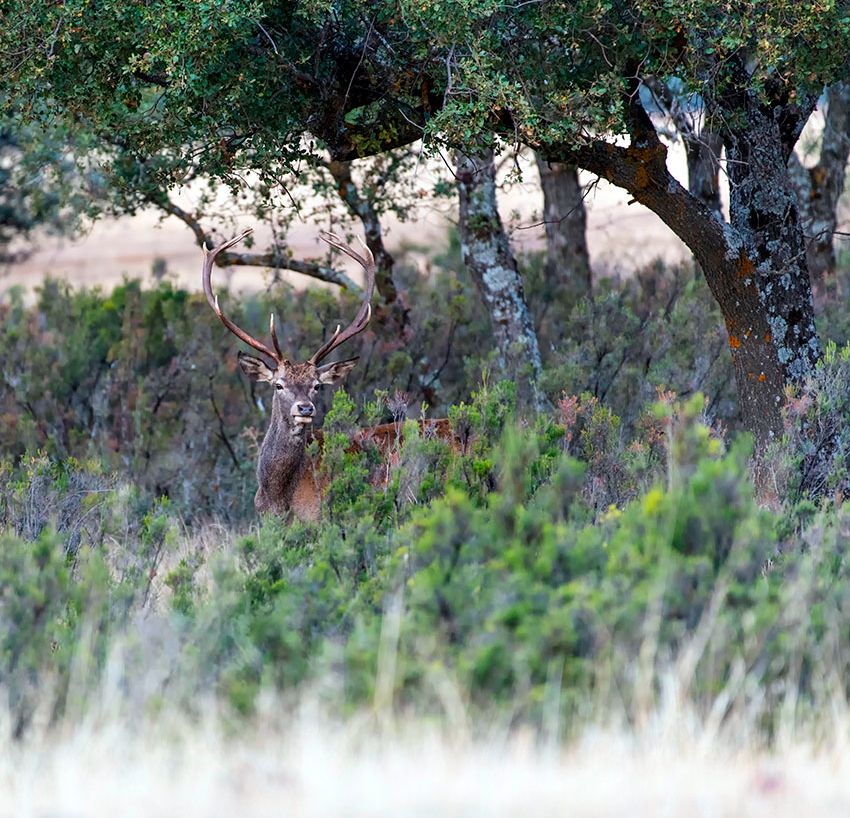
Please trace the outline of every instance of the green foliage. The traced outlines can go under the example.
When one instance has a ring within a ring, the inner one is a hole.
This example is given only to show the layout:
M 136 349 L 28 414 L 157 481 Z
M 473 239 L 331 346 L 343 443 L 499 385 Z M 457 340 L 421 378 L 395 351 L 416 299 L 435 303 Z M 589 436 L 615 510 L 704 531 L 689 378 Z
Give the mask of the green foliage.
M 9 691 L 19 733 L 26 730 L 49 689 L 49 716 L 85 712 L 104 674 L 117 675 L 123 697 L 154 709 L 167 701 L 198 709 L 215 694 L 240 718 L 253 712 L 263 691 L 311 692 L 331 707 L 396 706 L 431 714 L 456 707 L 541 726 L 556 708 L 569 726 L 615 688 L 629 711 L 657 693 L 671 667 L 696 701 L 706 706 L 746 668 L 758 668 L 765 728 L 771 729 L 790 684 L 803 703 L 818 695 L 818 663 L 845 634 L 849 604 L 841 462 L 810 461 L 812 433 L 841 434 L 848 351 L 829 348 L 817 379 L 789 403 L 789 455 L 775 463 L 792 475 L 801 463 L 815 462 L 837 499 L 831 506 L 806 489 L 789 509 L 764 511 L 753 500 L 746 439 L 722 432 L 715 420 L 727 402 L 728 366 L 705 341 L 704 328 L 713 320 L 705 292 L 688 271 L 648 273 L 619 293 L 607 288 L 574 308 L 576 330 L 561 326 L 563 351 L 546 364 L 553 412 L 518 421 L 515 384 L 496 381 L 485 371 L 472 395 L 462 391 L 468 375 L 481 365 L 479 328 L 447 257 L 439 291 L 420 286 L 434 308 L 416 329 L 435 346 L 455 321 L 454 359 L 438 375 L 454 440 L 438 439 L 406 413 L 417 401 L 393 387 L 367 346 L 346 391 L 336 391 L 323 423 L 322 479 L 328 481 L 322 522 L 313 525 L 271 518 L 247 531 L 256 442 L 265 422 L 257 402 L 270 399 L 238 376 L 229 348 L 203 303 L 165 284 L 148 292 L 129 282 L 108 296 L 47 285 L 37 305 L 27 306 L 14 294 L 3 309 L 0 490 L 0 621 L 6 634 L 0 657 L 0 689 Z M 343 306 L 328 296 L 282 292 L 269 298 L 289 318 L 283 330 L 295 349 L 309 349 Z M 403 432 L 389 447 L 351 430 L 389 419 Z M 247 298 L 240 321 L 258 327 L 271 304 Z M 622 339 L 613 320 L 618 310 L 641 331 Z M 687 358 L 706 356 L 699 381 L 689 380 Z M 653 309 L 666 309 L 667 324 L 655 324 Z M 581 343 L 591 315 L 594 332 Z
M 145 509 L 164 495 L 187 521 L 215 516 L 231 523 L 251 518 L 256 451 L 267 424 L 271 397 L 262 385 L 246 381 L 235 366 L 235 342 L 216 322 L 205 301 L 163 282 L 148 291 L 129 281 L 107 294 L 47 281 L 31 306 L 14 290 L 0 309 L 0 455 L 15 460 L 27 452 L 43 451 L 51 459 L 75 459 L 101 481 L 117 469 L 136 487 Z M 710 416 L 734 423 L 730 364 L 706 286 L 689 271 L 653 269 L 618 293 L 606 286 L 591 300 L 579 302 L 544 348 L 544 382 L 551 402 L 587 393 L 599 403 L 594 429 L 585 428 L 585 451 L 596 449 L 596 472 L 606 483 L 623 441 L 648 422 L 644 413 L 660 387 L 684 395 L 705 389 Z M 354 402 L 343 420 L 341 403 L 327 418 L 328 464 L 344 460 L 373 474 L 377 463 L 344 451 L 345 434 L 355 426 L 401 421 L 425 402 L 430 416 L 448 414 L 456 434 L 474 452 L 496 440 L 515 403 L 514 385 L 494 382 L 486 370 L 488 324 L 467 277 L 455 273 L 458 256 L 452 251 L 439 261 L 432 284 L 400 264 L 398 280 L 421 308 L 413 312 L 413 338 L 408 348 L 420 352 L 387 358 L 368 336 L 360 345 L 361 360 L 345 384 Z M 279 288 L 227 308 L 240 324 L 259 333 L 271 310 L 287 318 L 279 329 L 293 355 L 305 357 L 321 343 L 325 329 L 356 308 L 353 296 Z M 493 482 L 493 465 L 483 456 L 447 477 L 469 490 L 488 492 Z M 633 494 L 619 474 L 611 477 L 624 490 L 600 489 L 599 504 L 620 503 Z M 545 320 L 552 316 L 542 295 L 530 305 Z M 651 446 L 631 452 L 635 462 L 658 455 Z M 432 472 L 421 469 L 426 493 L 436 487 Z M 481 381 L 477 395 L 470 400 L 469 384 Z M 340 481 L 334 497 L 349 496 Z M 622 320 L 629 320 L 632 331 L 622 333 Z M 420 393 L 410 392 L 414 382 L 423 384 Z M 605 411 L 620 419 L 602 422 Z M 407 502 L 388 495 L 385 503 Z
M 366 443 L 354 453 L 342 432 L 357 416 L 351 397 L 339 392 L 327 420 L 335 489 L 320 525 L 271 518 L 224 550 L 192 549 L 176 532 L 175 508 L 163 501 L 138 511 L 120 548 L 107 538 L 69 554 L 64 538 L 47 527 L 31 538 L 5 533 L 0 552 L 0 617 L 4 630 L 0 685 L 14 691 L 20 731 L 25 730 L 46 680 L 58 681 L 55 715 L 84 704 L 109 664 L 110 650 L 124 650 L 127 692 L 154 707 L 164 696 L 192 707 L 213 691 L 242 716 L 252 713 L 262 690 L 314 690 L 332 707 L 362 706 L 389 692 L 393 705 L 427 713 L 444 710 L 447 685 L 458 692 L 467 708 L 542 726 L 555 702 L 571 725 L 605 689 L 618 688 L 628 708 L 638 708 L 639 675 L 652 696 L 672 660 L 695 701 L 709 703 L 733 679 L 737 666 L 758 667 L 767 728 L 791 682 L 803 699 L 815 695 L 817 661 L 844 632 L 850 607 L 843 539 L 845 508 L 815 510 L 799 526 L 755 504 L 748 472 L 749 445 L 744 437 L 727 446 L 702 421 L 705 400 L 699 395 L 683 403 L 666 395 L 647 412 L 656 424 L 643 427 L 659 453 L 635 474 L 630 454 L 641 438 L 618 444 L 619 419 L 588 395 L 566 403 L 567 415 L 522 426 L 513 418 L 511 385 L 485 383 L 469 404 L 452 409 L 453 423 L 469 429 L 465 446 L 430 440 L 412 420 L 404 424 L 404 441 L 389 455 Z M 12 494 L 46 471 L 57 494 L 73 491 L 77 466 L 44 460 L 11 480 Z M 613 481 L 622 474 L 621 503 L 599 504 L 597 487 L 600 452 Z M 141 638 L 155 620 L 167 639 Z M 128 613 L 144 609 L 145 631 Z M 86 656 L 83 682 L 74 674 Z
M 812 502 L 831 495 L 839 503 L 850 491 L 850 389 L 850 343 L 840 347 L 831 341 L 826 344 L 823 356 L 811 378 L 799 389 L 789 391 L 785 412 L 785 433 L 782 440 L 777 442 L 769 456 L 773 468 L 777 498 L 786 498 L 791 505 L 798 504 L 798 513 L 806 514 L 806 509 L 814 510 Z
M 46 528 L 34 540 L 24 540 L 8 532 L 0 534 L 0 612 L 0 683 L 8 696 L 14 735 L 22 735 L 38 707 L 44 704 L 44 689 L 52 689 L 56 714 L 68 706 L 80 708 L 99 677 L 96 668 L 103 666 L 112 627 L 122 627 L 130 607 L 132 589 L 111 578 L 103 556 L 91 551 L 80 554 L 71 563 L 66 555 L 63 541 Z M 68 700 L 75 695 L 80 700 Z
M 737 414 L 732 386 L 733 377 L 720 314 L 698 270 L 689 267 L 669 268 L 655 263 L 625 281 L 602 281 L 592 298 L 583 300 L 563 313 L 559 304 L 550 305 L 542 291 L 539 297 L 530 294 L 531 305 L 542 319 L 543 349 L 549 344 L 559 349 L 543 375 L 548 394 L 590 395 L 614 409 L 628 429 L 641 422 L 646 405 L 654 400 L 659 390 L 687 397 L 698 391 L 706 395 L 711 414 L 727 421 Z M 533 282 L 533 294 L 543 285 Z
M 75 225 L 76 215 L 68 204 L 75 198 L 66 191 L 71 187 L 73 178 L 73 161 L 64 155 L 66 146 L 55 140 L 53 134 L 46 130 L 16 126 L 0 114 L 0 262 L 6 262 L 21 257 L 29 247 L 22 243 L 37 228 L 60 232 L 69 230 Z M 9 246 L 15 240 L 17 244 L 15 252 L 9 252 Z
M 271 396 L 237 373 L 233 341 L 216 322 L 205 302 L 165 283 L 144 292 L 136 282 L 128 282 L 107 295 L 96 291 L 74 292 L 58 282 L 47 281 L 35 306 L 25 306 L 20 294 L 12 291 L 7 304 L 0 304 L 0 452 L 13 458 L 41 449 L 53 458 L 74 458 L 101 463 L 107 473 L 120 467 L 151 502 L 164 494 L 189 518 L 215 515 L 227 520 L 243 519 L 252 512 L 255 451 L 267 422 Z M 270 310 L 291 317 L 280 330 L 294 353 L 305 357 L 323 341 L 324 328 L 354 309 L 351 296 L 340 302 L 325 292 L 292 293 L 289 289 L 276 291 L 270 299 L 248 299 L 244 317 L 230 310 L 248 328 L 267 320 Z M 463 360 L 482 324 L 471 319 L 469 306 L 449 309 L 447 319 L 457 330 L 432 317 L 446 314 L 442 307 L 446 300 L 457 301 L 457 287 L 449 287 L 445 296 L 436 288 L 428 288 L 422 296 L 433 308 L 418 330 L 417 344 L 433 351 L 434 360 L 445 360 L 443 400 L 449 402 L 461 387 L 459 374 L 476 359 Z M 348 382 L 359 397 L 386 383 L 387 373 L 373 358 L 377 351 L 365 344 L 361 363 Z M 409 383 L 414 365 L 411 360 L 394 373 L 398 383 Z M 384 403 L 374 419 L 387 419 L 388 409 Z M 459 344 L 458 358 L 448 361 L 454 343 Z
M 486 321 L 466 279 L 457 275 L 457 245 L 438 264 L 433 287 L 407 269 L 397 271 L 417 318 L 405 349 L 388 351 L 362 336 L 361 363 L 326 415 L 321 479 L 327 483 L 323 521 L 312 526 L 271 519 L 211 554 L 190 538 L 211 519 L 241 526 L 252 519 L 253 464 L 271 398 L 237 376 L 232 344 L 202 301 L 165 283 L 149 291 L 130 281 L 106 295 L 46 283 L 33 307 L 14 292 L 0 310 L 0 688 L 8 692 L 19 735 L 32 719 L 40 690 L 54 688 L 53 714 L 84 707 L 116 650 L 122 652 L 123 695 L 200 705 L 211 690 L 247 714 L 264 688 L 298 691 L 332 678 L 335 704 L 381 702 L 432 712 L 450 708 L 446 698 L 539 725 L 549 707 L 576 716 L 603 689 L 658 691 L 666 667 L 705 704 L 734 685 L 738 666 L 757 671 L 766 729 L 785 700 L 813 701 L 822 659 L 845 681 L 848 615 L 846 422 L 850 351 L 829 350 L 819 371 L 790 399 L 785 450 L 773 453 L 777 483 L 794 488 L 792 507 L 768 512 L 754 502 L 747 472 L 748 441 L 726 441 L 715 421 L 732 419 L 729 364 L 715 306 L 690 271 L 649 270 L 625 286 L 602 285 L 593 299 L 549 305 L 542 287 L 531 300 L 544 344 L 544 387 L 556 410 L 522 424 L 515 418 L 516 388 L 488 375 Z M 625 106 L 643 77 L 677 77 L 683 98 L 699 93 L 715 123 L 746 144 L 749 110 L 770 111 L 788 133 L 825 83 L 843 75 L 850 25 L 844 4 L 643 2 L 499 3 L 493 1 L 281 4 L 255 0 L 194 4 L 76 0 L 55 4 L 8 1 L 0 31 L 0 103 L 19 133 L 50 134 L 86 171 L 86 188 L 110 192 L 101 207 L 132 212 L 190 178 L 208 182 L 199 209 L 209 206 L 220 184 L 246 196 L 245 170 L 262 179 L 251 194 L 257 214 L 268 215 L 304 166 L 316 192 L 331 191 L 325 158 L 377 154 L 366 194 L 379 210 L 406 211 L 404 198 L 381 194 L 414 160 L 400 148 L 425 135 L 425 147 L 490 145 L 502 135 L 568 158 L 592 140 L 612 162 L 627 155 L 645 176 L 654 158 L 597 143 L 637 127 Z M 353 304 L 352 297 L 276 289 L 229 311 L 252 332 L 272 310 L 289 317 L 280 332 L 302 357 Z M 449 418 L 455 441 L 432 440 L 405 412 L 422 401 Z M 388 451 L 350 433 L 364 421 L 394 420 L 405 433 Z M 20 205 L 23 226 L 55 203 L 32 195 Z M 530 294 L 540 262 L 530 259 Z M 148 668 L 165 667 L 151 684 Z
M 198 4 L 191 11 L 175 0 L 133 7 L 116 0 L 79 0 L 62 6 L 7 0 L 0 42 L 1 103 L 18 119 L 38 128 L 70 132 L 77 143 L 72 154 L 99 183 L 111 206 L 132 212 L 191 177 L 211 184 L 201 208 L 210 204 L 219 183 L 238 191 L 264 214 L 284 200 L 297 175 L 309 173 L 320 189 L 333 184 L 322 169 L 325 148 L 334 156 L 384 156 L 366 177 L 400 180 L 391 149 L 410 145 L 427 132 L 426 149 L 434 151 L 443 143 L 473 146 L 492 142 L 495 128 L 508 140 L 544 145 L 563 153 L 588 140 L 623 133 L 629 125 L 623 103 L 633 92 L 636 66 L 641 77 L 676 77 L 684 98 L 695 93 L 710 101 L 718 123 L 733 129 L 746 128 L 744 101 L 749 97 L 781 106 L 817 96 L 824 85 L 844 77 L 843 55 L 850 43 L 850 17 L 843 3 L 810 4 L 801 10 L 795 2 L 721 4 L 714 2 L 612 2 L 530 3 L 516 8 L 500 2 L 313 2 L 293 4 L 253 0 Z M 372 196 L 378 207 L 405 210 L 405 193 Z M 253 187 L 243 183 L 244 172 L 251 170 L 263 181 Z

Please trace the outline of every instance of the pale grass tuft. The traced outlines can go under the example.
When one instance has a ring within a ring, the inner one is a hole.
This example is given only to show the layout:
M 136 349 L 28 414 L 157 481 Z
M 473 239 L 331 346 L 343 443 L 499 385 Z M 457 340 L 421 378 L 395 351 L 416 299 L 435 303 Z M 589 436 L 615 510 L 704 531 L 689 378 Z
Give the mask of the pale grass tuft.
M 205 719 L 196 724 L 172 715 L 141 726 L 105 714 L 35 735 L 20 744 L 9 744 L 0 751 L 0 815 L 21 818 L 108 817 L 182 818 L 284 816 L 295 818 L 390 818 L 492 816 L 499 818 L 561 816 L 612 816 L 634 818 L 717 816 L 760 818 L 846 816 L 850 807 L 850 754 L 846 746 L 847 723 L 836 724 L 833 740 L 816 746 L 800 739 L 773 753 L 713 733 L 706 736 L 693 715 L 682 711 L 653 714 L 639 731 L 589 727 L 565 747 L 541 744 L 531 732 L 515 731 L 506 736 L 474 739 L 410 719 L 379 728 L 373 714 L 338 722 L 323 717 L 316 706 L 304 706 L 288 718 L 267 699 L 259 726 L 236 737 L 229 734 L 211 704 Z

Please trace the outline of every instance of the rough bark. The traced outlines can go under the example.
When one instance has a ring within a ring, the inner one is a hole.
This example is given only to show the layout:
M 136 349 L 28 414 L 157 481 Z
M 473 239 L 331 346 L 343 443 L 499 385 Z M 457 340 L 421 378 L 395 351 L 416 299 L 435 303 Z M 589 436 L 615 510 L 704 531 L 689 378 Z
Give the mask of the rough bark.
M 553 289 L 561 289 L 565 286 L 574 299 L 589 294 L 592 288 L 591 271 L 586 236 L 586 213 L 576 166 L 548 162 L 536 152 L 535 157 L 539 173 L 543 198 L 543 213 L 547 244 L 546 276 Z
M 724 225 L 704 203 L 684 189 L 667 170 L 665 149 L 643 109 L 632 104 L 631 146 L 623 147 L 600 141 L 570 151 L 551 145 L 549 159 L 574 162 L 629 191 L 635 199 L 656 213 L 692 251 L 724 316 L 735 373 L 743 425 L 755 435 L 757 452 L 783 430 L 781 413 L 786 385 L 800 383 L 811 371 L 820 351 L 814 324 L 811 292 L 805 261 L 803 238 L 793 194 L 789 192 L 785 165 L 796 128 L 806 112 L 773 116 L 754 101 L 747 101 L 747 130 L 724 138 L 733 170 L 732 225 Z
M 545 401 L 539 387 L 541 360 L 536 333 L 525 298 L 523 286 L 497 207 L 494 156 L 490 149 L 471 156 L 456 154 L 456 176 L 459 195 L 459 223 L 463 259 L 490 314 L 499 363 L 503 373 L 517 383 L 520 406 L 542 409 Z
M 721 219 L 721 207 L 719 183 L 719 168 L 720 156 L 723 145 L 722 136 L 704 127 L 700 132 L 683 135 L 686 149 L 688 170 L 689 192 L 702 202 Z
M 814 321 L 811 287 L 805 249 L 805 242 L 795 194 L 788 180 L 787 159 L 793 145 L 782 124 L 767 107 L 748 98 L 747 127 L 740 132 L 731 131 L 726 141 L 729 160 L 730 200 L 730 222 L 743 244 L 754 268 L 753 272 L 760 299 L 787 383 L 798 383 L 809 374 L 820 353 Z
M 813 287 L 819 300 L 824 300 L 834 295 L 836 263 L 833 240 L 836 224 L 836 208 L 844 187 L 846 166 L 850 152 L 850 83 L 837 83 L 827 88 L 821 149 L 819 161 L 811 168 L 804 167 L 796 153 L 792 153 L 789 162 L 789 174 L 796 192 L 805 237 L 808 267 Z

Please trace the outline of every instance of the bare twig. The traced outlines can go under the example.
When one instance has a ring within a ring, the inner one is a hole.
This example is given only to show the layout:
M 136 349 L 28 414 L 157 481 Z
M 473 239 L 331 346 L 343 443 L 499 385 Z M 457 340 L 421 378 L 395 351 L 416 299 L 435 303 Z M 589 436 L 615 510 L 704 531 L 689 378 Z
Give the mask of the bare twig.
M 219 430 L 218 434 L 219 438 L 224 444 L 236 468 L 239 469 L 240 465 L 239 460 L 226 433 L 224 418 L 221 413 L 215 399 L 215 394 L 213 386 L 213 377 L 210 375 L 209 384 L 209 391 L 211 404 L 219 426 Z

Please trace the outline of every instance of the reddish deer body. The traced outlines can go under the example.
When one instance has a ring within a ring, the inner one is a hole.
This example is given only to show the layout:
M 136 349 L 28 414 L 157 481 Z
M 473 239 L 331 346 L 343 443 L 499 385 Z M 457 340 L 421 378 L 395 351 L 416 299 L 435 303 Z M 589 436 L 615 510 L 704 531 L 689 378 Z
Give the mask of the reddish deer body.
M 257 470 L 258 488 L 255 498 L 255 508 L 259 513 L 292 514 L 301 520 L 315 520 L 320 517 L 323 487 L 320 483 L 318 462 L 307 455 L 307 445 L 313 438 L 322 438 L 311 430 L 316 411 L 313 401 L 320 387 L 341 382 L 356 364 L 357 357 L 320 366 L 321 361 L 337 347 L 366 328 L 372 315 L 370 303 L 374 287 L 376 267 L 372 254 L 365 246 L 363 257 L 332 234 L 322 235 L 323 240 L 356 260 L 366 270 L 365 298 L 356 317 L 344 331 L 338 326 L 334 334 L 305 363 L 291 363 L 281 352 L 276 333 L 273 314 L 270 319 L 271 348 L 246 333 L 222 313 L 211 285 L 211 270 L 217 254 L 244 238 L 246 232 L 210 251 L 204 246 L 203 285 L 208 302 L 227 329 L 272 362 L 240 352 L 239 363 L 245 373 L 256 380 L 270 383 L 274 388 L 270 425 L 261 446 Z M 395 423 L 356 432 L 351 445 L 357 448 L 369 439 L 387 452 L 398 438 L 399 428 Z M 447 421 L 424 421 L 441 437 L 451 436 Z

